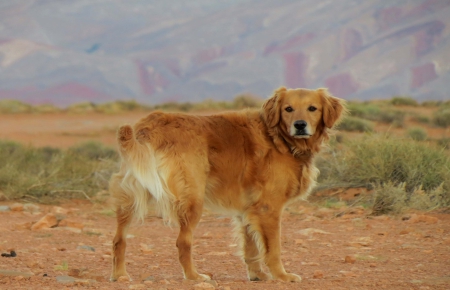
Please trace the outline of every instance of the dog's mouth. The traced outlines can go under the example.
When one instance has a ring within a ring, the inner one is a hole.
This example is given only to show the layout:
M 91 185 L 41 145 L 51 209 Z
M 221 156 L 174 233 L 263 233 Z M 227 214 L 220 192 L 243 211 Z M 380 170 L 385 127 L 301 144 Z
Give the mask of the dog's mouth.
M 293 137 L 297 139 L 307 139 L 311 137 L 313 135 L 306 134 L 307 133 L 303 134 L 295 134 Z

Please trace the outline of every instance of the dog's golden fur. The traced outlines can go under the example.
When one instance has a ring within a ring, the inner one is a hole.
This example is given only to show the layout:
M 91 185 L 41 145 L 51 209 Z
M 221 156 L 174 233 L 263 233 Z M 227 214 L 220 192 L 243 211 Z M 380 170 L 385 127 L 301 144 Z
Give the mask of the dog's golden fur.
M 125 269 L 126 230 L 133 218 L 143 219 L 147 212 L 149 202 L 153 200 L 165 221 L 179 225 L 180 231 L 176 243 L 185 279 L 206 280 L 210 277 L 198 273 L 194 265 L 191 253 L 194 229 L 201 218 L 203 206 L 233 215 L 242 246 L 242 258 L 246 262 L 249 280 L 279 279 L 286 281 L 301 281 L 300 276 L 286 272 L 280 258 L 280 220 L 283 209 L 287 202 L 299 197 L 306 197 L 316 182 L 318 171 L 313 162 L 314 155 L 319 152 L 322 143 L 329 138 L 329 131 L 340 118 L 345 109 L 344 101 L 330 95 L 326 89 L 311 90 L 301 89 L 287 89 L 283 87 L 275 91 L 274 95 L 265 102 L 261 110 L 246 110 L 239 112 L 230 112 L 208 116 L 197 116 L 178 113 L 153 112 L 132 127 L 127 125 L 121 127 L 118 132 L 118 142 L 122 160 L 120 172 L 113 175 L 110 182 L 110 190 L 117 202 L 117 230 L 113 243 L 113 265 L 111 280 L 128 275 Z M 266 264 L 270 274 L 263 271 L 262 264 Z

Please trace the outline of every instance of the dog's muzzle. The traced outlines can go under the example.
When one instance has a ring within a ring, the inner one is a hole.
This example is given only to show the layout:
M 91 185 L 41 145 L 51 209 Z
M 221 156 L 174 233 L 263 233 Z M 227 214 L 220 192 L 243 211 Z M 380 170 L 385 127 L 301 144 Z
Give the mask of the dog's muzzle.
M 303 120 L 298 120 L 294 122 L 293 126 L 294 128 L 293 137 L 298 138 L 308 138 L 311 136 L 307 129 L 307 122 Z

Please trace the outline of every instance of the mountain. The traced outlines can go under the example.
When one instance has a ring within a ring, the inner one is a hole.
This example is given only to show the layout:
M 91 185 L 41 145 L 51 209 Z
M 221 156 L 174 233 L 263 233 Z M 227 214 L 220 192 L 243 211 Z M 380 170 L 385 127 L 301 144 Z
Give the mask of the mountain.
M 389 98 L 395 95 L 407 95 L 419 100 L 449 100 L 450 64 L 450 1 L 446 0 L 319 0 L 228 0 L 158 1 L 136 0 L 132 1 L 110 0 L 18 0 L 0 2 L 0 99 L 16 99 L 36 104 L 51 103 L 63 106 L 82 101 L 101 102 L 123 99 L 135 99 L 140 102 L 153 104 L 170 101 L 200 101 L 207 98 L 229 100 L 239 94 L 248 93 L 265 97 L 279 86 L 316 88 L 327 87 L 338 97 L 361 100 Z

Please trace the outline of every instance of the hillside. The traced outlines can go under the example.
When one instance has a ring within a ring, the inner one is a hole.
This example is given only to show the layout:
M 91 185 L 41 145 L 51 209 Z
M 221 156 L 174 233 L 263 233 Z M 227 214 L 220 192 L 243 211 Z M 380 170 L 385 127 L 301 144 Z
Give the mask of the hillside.
M 374 0 L 362 1 L 347 0 L 339 1 L 289 0 L 271 1 L 265 0 L 205 1 L 141 1 L 125 2 L 117 0 L 103 1 L 43 1 L 3 1 L 0 6 L 0 99 L 16 99 L 34 104 L 51 103 L 64 106 L 83 101 L 103 102 L 121 99 L 135 99 L 139 102 L 153 104 L 171 101 L 200 101 L 208 98 L 228 100 L 241 93 L 249 93 L 265 97 L 281 84 L 290 87 L 328 87 L 335 95 L 343 98 L 360 100 L 390 98 L 395 95 L 408 95 L 420 101 L 428 99 L 447 100 L 450 77 L 450 17 L 450 2 L 443 0 L 398 0 L 392 1 Z

